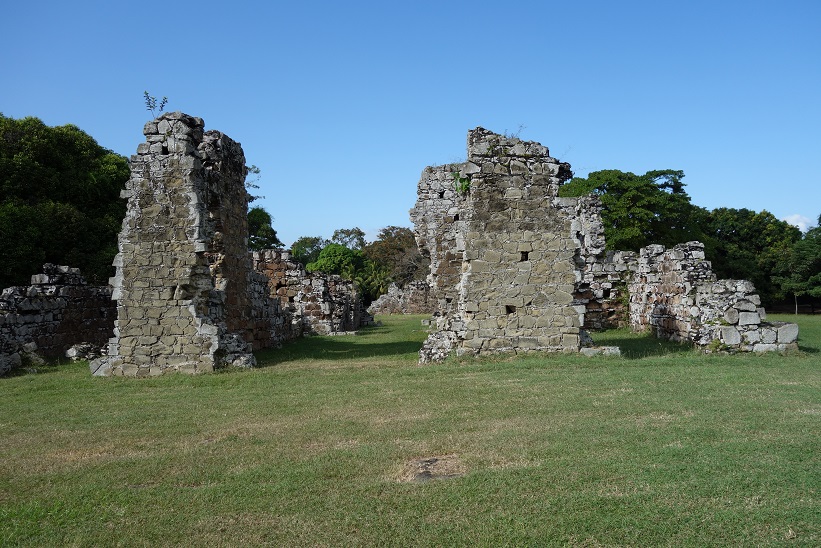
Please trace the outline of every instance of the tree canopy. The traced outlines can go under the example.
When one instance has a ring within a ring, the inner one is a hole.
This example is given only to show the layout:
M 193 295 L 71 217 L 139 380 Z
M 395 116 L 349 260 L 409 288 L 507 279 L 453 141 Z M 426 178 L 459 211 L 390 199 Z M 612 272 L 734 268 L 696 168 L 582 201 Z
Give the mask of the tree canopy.
M 603 207 L 602 216 L 607 248 L 614 250 L 628 250 L 637 251 L 642 247 L 655 243 L 670 246 L 687 241 L 700 239 L 701 235 L 697 224 L 693 223 L 694 208 L 690 202 L 690 198 L 684 190 L 684 171 L 674 170 L 654 170 L 641 175 L 615 170 L 604 170 L 590 173 L 587 178 L 574 178 L 560 188 L 559 195 L 567 197 L 591 194 L 599 196 Z
M 351 249 L 357 250 L 361 250 L 366 246 L 365 233 L 358 227 L 347 229 L 339 229 L 335 230 L 331 238 L 331 242 L 339 244 Z
M 814 300 L 821 299 L 821 215 L 819 215 L 817 226 L 807 231 L 803 238 L 794 244 L 782 262 L 779 274 L 776 279 L 785 293 L 794 295 L 796 297 L 807 297 Z
M 789 256 L 793 247 L 801 238 L 801 232 L 798 228 L 778 219 L 768 211 L 756 212 L 746 209 L 717 208 L 701 216 L 702 230 L 707 237 L 705 246 L 714 271 L 719 278 L 746 279 L 752 282 L 767 305 L 784 297 L 784 293 L 774 277 L 780 269 L 785 257 Z
M 112 261 L 117 251 L 117 237 L 125 212 L 125 202 L 118 196 L 130 174 L 126 158 L 102 147 L 90 136 L 74 125 L 50 127 L 37 118 L 14 119 L 0 115 L 0 249 L 0 255 L 5 259 L 0 266 L 0 287 L 29 283 L 30 275 L 41 271 L 42 263 L 49 262 L 79 267 L 90 282 L 104 284 L 113 273 Z
M 279 248 L 283 246 L 277 235 L 276 231 L 272 226 L 272 217 L 265 209 L 259 206 L 255 206 L 250 209 L 248 213 L 248 226 L 249 234 L 248 247 L 252 250 L 257 250 Z

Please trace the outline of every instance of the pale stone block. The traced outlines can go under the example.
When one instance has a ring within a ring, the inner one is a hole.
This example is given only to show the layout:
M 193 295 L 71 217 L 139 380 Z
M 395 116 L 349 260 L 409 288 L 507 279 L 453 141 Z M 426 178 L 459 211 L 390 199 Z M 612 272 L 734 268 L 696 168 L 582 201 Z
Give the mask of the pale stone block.
M 741 342 L 741 336 L 737 328 L 730 326 L 722 326 L 720 329 L 720 335 L 721 341 L 728 345 L 733 346 L 738 346 Z
M 797 324 L 788 323 L 777 328 L 777 339 L 778 343 L 783 344 L 787 344 L 796 342 L 799 334 L 799 329 Z
M 741 325 L 748 325 L 759 324 L 761 320 L 759 314 L 756 312 L 740 312 L 738 324 Z

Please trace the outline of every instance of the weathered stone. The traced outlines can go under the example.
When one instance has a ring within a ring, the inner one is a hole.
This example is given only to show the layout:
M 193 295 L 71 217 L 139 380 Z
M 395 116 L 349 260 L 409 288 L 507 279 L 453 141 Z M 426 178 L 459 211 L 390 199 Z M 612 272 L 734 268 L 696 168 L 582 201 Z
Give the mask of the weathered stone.
M 424 169 L 418 187 L 418 200 L 411 213 L 418 245 L 431 257 L 429 284 L 437 302 L 436 329 L 429 337 L 419 356 L 423 363 L 446 357 L 443 345 L 451 343 L 458 354 L 543 349 L 577 351 L 580 344 L 578 334 L 578 311 L 570 307 L 577 278 L 578 242 L 569 231 L 574 212 L 552 204 L 559 187 L 570 175 L 569 165 L 560 163 L 548 156 L 547 149 L 535 143 L 524 143 L 478 128 L 468 134 L 468 163 Z M 443 192 L 450 173 L 463 172 L 470 163 L 482 166 L 481 170 L 472 170 L 469 189 L 462 195 Z M 483 314 L 478 331 L 465 329 L 474 314 Z M 565 337 L 549 335 L 553 325 L 569 326 Z M 564 199 L 566 203 L 577 203 L 578 199 Z M 550 256 L 544 253 L 545 249 L 556 250 Z

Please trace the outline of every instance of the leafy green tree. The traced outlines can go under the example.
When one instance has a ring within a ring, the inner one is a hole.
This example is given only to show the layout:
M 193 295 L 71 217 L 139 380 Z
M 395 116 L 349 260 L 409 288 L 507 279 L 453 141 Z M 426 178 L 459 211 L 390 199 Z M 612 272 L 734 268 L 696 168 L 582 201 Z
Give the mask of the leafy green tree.
M 356 275 L 365 265 L 365 259 L 363 253 L 359 250 L 354 250 L 337 243 L 328 243 L 320 252 L 317 260 L 306 265 L 306 270 L 310 272 L 321 272 L 329 274 L 336 274 L 351 280 L 355 279 Z
M 351 249 L 357 250 L 361 250 L 366 246 L 365 234 L 358 226 L 350 229 L 341 229 L 335 230 L 331 238 L 331 242 L 339 244 Z
M 322 237 L 315 237 L 303 236 L 296 240 L 291 247 L 291 252 L 293 259 L 305 265 L 314 262 L 318 259 L 320 253 L 327 243 Z
M 249 249 L 254 250 L 281 248 L 283 245 L 272 226 L 272 219 L 269 213 L 263 208 L 259 206 L 255 206 L 249 210 L 248 215 L 249 240 L 248 245 Z
M 654 170 L 641 175 L 615 170 L 605 170 L 590 173 L 587 178 L 575 178 L 560 188 L 559 195 L 567 197 L 591 194 L 599 196 L 603 207 L 602 218 L 608 250 L 636 250 L 653 243 L 671 246 L 682 242 L 701 239 L 702 235 L 696 222 L 697 210 L 690 202 L 690 198 L 684 190 L 683 171 L 673 170 Z
M 809 298 L 814 310 L 814 302 L 821 298 L 821 215 L 819 215 L 817 226 L 807 231 L 803 238 L 795 243 L 787 256 L 786 260 L 782 261 L 780 271 L 775 280 L 786 294 L 793 294 L 797 314 L 798 308 L 798 301 L 800 297 Z
M 413 232 L 407 227 L 389 226 L 380 230 L 377 239 L 373 242 L 366 245 L 363 251 L 368 259 L 382 266 L 387 273 L 390 281 L 395 281 L 400 287 L 413 280 L 423 280 L 427 275 L 430 263 L 429 258 L 420 253 Z
M 94 139 L 74 125 L 49 127 L 37 118 L 14 119 L 0 115 L 0 249 L 0 256 L 5 257 L 0 269 L 0 287 L 29 283 L 30 276 L 40 271 L 44 261 L 79 267 L 91 283 L 105 283 L 113 273 L 112 261 L 117 250 L 117 237 L 125 212 L 125 202 L 118 196 L 130 174 L 126 159 L 98 145 Z
M 701 227 L 707 238 L 707 257 L 711 261 L 714 271 L 719 278 L 750 280 L 755 286 L 766 306 L 786 296 L 780 284 L 774 279 L 782 267 L 785 258 L 790 255 L 794 245 L 801 239 L 801 233 L 798 228 L 778 219 L 768 211 L 756 212 L 746 209 L 717 208 L 706 214 L 701 220 Z

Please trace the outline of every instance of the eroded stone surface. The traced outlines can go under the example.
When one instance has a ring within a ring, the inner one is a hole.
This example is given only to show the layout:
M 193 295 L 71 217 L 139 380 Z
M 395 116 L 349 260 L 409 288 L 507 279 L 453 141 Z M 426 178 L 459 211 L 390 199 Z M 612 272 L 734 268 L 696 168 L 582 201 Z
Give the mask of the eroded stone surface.
M 92 362 L 92 371 L 99 375 L 147 376 L 160 374 L 169 370 L 196 373 L 230 365 L 249 367 L 255 363 L 251 348 L 241 335 L 250 321 L 249 258 L 247 247 L 247 213 L 248 195 L 244 186 L 246 171 L 244 154 L 239 144 L 217 130 L 204 132 L 203 120 L 177 112 L 164 114 L 144 128 L 146 140 L 131 159 L 131 176 L 122 195 L 128 202 L 115 263 L 118 272 L 112 282 L 118 313 L 114 335 L 108 346 L 108 356 Z
M 569 165 L 550 157 L 548 149 L 538 143 L 521 141 L 477 128 L 468 133 L 468 159 L 466 163 L 425 168 L 419 181 L 417 202 L 411 213 L 418 245 L 431 257 L 430 286 L 436 300 L 436 325 L 420 353 L 420 363 L 441 360 L 453 351 L 460 355 L 503 352 L 576 351 L 580 348 L 580 315 L 573 302 L 582 262 L 577 212 L 579 199 L 557 197 L 559 186 L 572 175 Z

